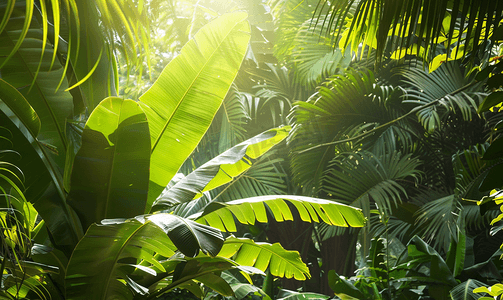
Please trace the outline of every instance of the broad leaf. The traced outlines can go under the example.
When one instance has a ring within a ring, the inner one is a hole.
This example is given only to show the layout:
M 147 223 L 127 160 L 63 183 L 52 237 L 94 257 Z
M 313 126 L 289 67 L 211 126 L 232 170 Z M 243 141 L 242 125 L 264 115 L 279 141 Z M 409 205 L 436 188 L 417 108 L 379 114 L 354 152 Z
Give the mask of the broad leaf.
M 236 228 L 234 217 L 240 222 L 244 224 L 254 224 L 256 221 L 264 223 L 268 222 L 268 218 L 266 210 L 266 206 L 277 222 L 288 220 L 293 221 L 293 217 L 292 212 L 288 203 L 294 206 L 297 210 L 301 220 L 305 222 L 324 222 L 328 224 L 344 227 L 362 227 L 366 221 L 361 211 L 362 210 L 332 201 L 321 199 L 299 196 L 287 195 L 285 196 L 265 196 L 255 197 L 223 203 L 212 202 L 208 205 L 203 213 L 194 215 L 198 222 L 204 223 L 224 231 L 236 232 Z
M 150 139 L 146 117 L 142 110 L 136 102 L 115 97 L 111 97 L 102 101 L 93 112 L 87 122 L 82 135 L 82 145 L 75 158 L 71 180 L 71 188 L 68 202 L 76 211 L 80 218 L 85 229 L 91 224 L 107 218 L 130 218 L 144 211 L 147 198 L 150 151 Z
M 153 203 L 154 199 L 158 197 L 185 160 L 195 148 L 208 128 L 232 83 L 238 71 L 247 49 L 249 38 L 249 26 L 247 22 L 245 13 L 235 13 L 222 16 L 200 29 L 193 39 L 184 46 L 180 54 L 168 64 L 152 87 L 145 94 L 140 97 L 140 103 L 148 118 L 150 131 L 152 152 L 150 168 L 149 204 Z
M 270 300 L 271 298 L 261 289 L 251 284 L 243 283 L 231 283 L 230 286 L 234 292 L 236 298 L 240 299 L 244 299 L 249 295 L 260 297 L 261 299 Z
M 214 158 L 200 167 L 178 182 L 159 197 L 154 203 L 152 211 L 156 211 L 201 197 L 203 192 L 216 188 L 231 181 L 237 176 L 248 170 L 252 165 L 255 160 L 265 153 L 275 145 L 282 141 L 288 134 L 290 127 L 283 127 L 269 130 L 235 146 Z
M 186 255 L 192 257 L 197 255 L 200 248 L 204 252 L 212 256 L 217 255 L 222 245 L 223 239 L 221 233 L 215 229 L 184 218 L 169 214 L 156 214 L 147 218 L 163 229 L 168 235 L 180 251 Z
M 487 285 L 477 280 L 473 279 L 470 279 L 466 281 L 461 283 L 455 287 L 450 291 L 450 295 L 453 300 L 473 300 L 482 298 L 484 296 L 481 294 L 477 294 L 473 292 L 476 289 L 482 287 L 487 287 Z
M 292 278 L 299 280 L 304 280 L 310 277 L 309 270 L 305 264 L 301 261 L 300 254 L 296 251 L 290 251 L 286 250 L 278 243 L 273 244 L 257 242 L 249 239 L 230 237 L 225 240 L 224 244 L 218 255 L 229 258 L 233 257 L 234 261 L 241 265 L 252 266 L 264 272 L 268 267 L 272 275 L 281 277 Z
M 362 299 L 365 297 L 363 293 L 350 282 L 347 280 L 339 276 L 334 270 L 330 270 L 328 274 L 328 279 L 330 288 L 334 291 L 335 295 L 343 299 Z
M 117 220 L 105 220 L 103 224 L 93 224 L 76 247 L 68 264 L 66 282 L 68 298 L 77 299 L 107 299 L 111 298 L 130 299 L 134 296 L 129 287 L 141 292 L 144 288 L 129 277 L 135 271 L 148 276 L 157 276 L 157 271 L 164 272 L 167 271 L 159 261 L 159 256 L 166 258 L 170 257 L 178 250 L 176 246 L 186 242 L 188 232 L 197 232 L 192 238 L 197 240 L 197 249 L 190 249 L 189 255 L 197 252 L 200 246 L 203 251 L 211 253 L 220 249 L 223 239 L 219 231 L 211 228 L 202 226 L 169 214 L 159 214 L 149 217 L 139 217 L 125 221 Z

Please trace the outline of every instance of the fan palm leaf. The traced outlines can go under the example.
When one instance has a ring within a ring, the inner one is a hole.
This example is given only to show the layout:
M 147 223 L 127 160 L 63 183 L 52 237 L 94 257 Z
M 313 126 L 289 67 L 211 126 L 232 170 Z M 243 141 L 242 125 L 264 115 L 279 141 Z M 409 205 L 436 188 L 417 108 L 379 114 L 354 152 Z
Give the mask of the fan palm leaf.
M 305 192 L 309 194 L 320 192 L 321 179 L 330 160 L 334 158 L 336 151 L 345 151 L 346 146 L 351 147 L 360 148 L 362 144 L 361 140 L 350 143 L 344 143 L 345 146 L 333 146 L 335 142 L 351 136 L 357 136 L 373 129 L 377 126 L 386 123 L 400 113 L 400 109 L 395 112 L 392 105 L 386 105 L 387 101 L 393 98 L 394 92 L 399 91 L 391 87 L 387 88 L 376 84 L 373 72 L 362 70 L 364 71 L 351 71 L 343 75 L 334 76 L 325 84 L 319 87 L 318 92 L 306 102 L 296 102 L 291 114 L 295 124 L 288 142 L 292 149 L 291 162 L 294 181 L 302 185 Z M 406 119 L 398 123 L 393 133 L 400 132 L 397 136 L 404 143 L 411 144 L 409 134 L 403 132 L 400 127 L 407 128 Z M 385 138 L 389 144 L 389 139 L 396 136 L 383 135 L 381 131 L 377 138 Z
M 418 119 L 425 129 L 431 132 L 440 126 L 441 120 L 443 122 L 448 114 L 455 112 L 460 112 L 464 120 L 471 121 L 475 116 L 480 100 L 485 95 L 480 92 L 480 84 L 474 84 L 473 78 L 465 78 L 458 64 L 452 62 L 444 64 L 434 72 L 429 74 L 420 67 L 401 68 L 399 72 L 405 79 L 404 83 L 411 86 L 413 89 L 407 88 L 405 103 L 409 103 L 415 106 L 421 106 L 440 99 L 438 105 L 428 107 L 423 109 L 418 112 Z M 472 86 L 460 93 L 452 94 L 452 93 L 471 84 Z
M 421 163 L 416 159 L 412 158 L 412 154 L 404 155 L 398 152 L 390 153 L 378 157 L 369 152 L 359 152 L 352 154 L 340 155 L 332 161 L 324 177 L 323 190 L 336 199 L 344 201 L 353 205 L 357 203 L 364 207 L 369 205 L 364 202 L 369 201 L 374 202 L 381 212 L 388 216 L 391 215 L 392 209 L 398 205 L 403 199 L 407 197 L 407 191 L 399 182 L 408 178 L 419 180 L 420 174 L 418 167 Z

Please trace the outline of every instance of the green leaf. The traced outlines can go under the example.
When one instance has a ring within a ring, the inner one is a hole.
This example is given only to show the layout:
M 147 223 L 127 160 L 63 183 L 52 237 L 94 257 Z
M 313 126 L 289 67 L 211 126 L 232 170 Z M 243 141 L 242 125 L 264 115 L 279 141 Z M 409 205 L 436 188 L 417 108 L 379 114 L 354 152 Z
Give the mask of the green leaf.
M 182 245 L 183 249 L 188 251 L 189 256 L 201 250 L 210 254 L 218 252 L 223 242 L 223 238 L 218 230 L 205 226 L 168 214 L 159 214 L 152 216 L 138 217 L 124 221 L 119 219 L 103 221 L 100 225 L 92 224 L 86 234 L 76 247 L 69 261 L 66 279 L 67 297 L 73 299 L 132 299 L 132 294 L 128 286 L 134 285 L 139 292 L 144 288 L 130 277 L 132 273 L 136 272 L 135 276 L 157 276 L 157 272 L 166 272 L 165 267 L 158 261 L 162 258 L 168 258 L 174 255 L 178 245 Z M 197 248 L 189 250 L 189 245 Z
M 200 282 L 222 295 L 225 296 L 234 296 L 234 292 L 233 290 L 226 281 L 219 276 L 218 276 L 214 274 L 210 273 L 199 277 L 196 277 L 195 280 Z
M 114 298 L 129 299 L 131 293 L 125 284 L 121 279 L 125 280 L 127 274 L 123 269 L 127 267 L 133 268 L 140 260 L 144 260 L 159 268 L 159 264 L 152 253 L 156 252 L 166 257 L 173 255 L 177 249 L 162 229 L 149 221 L 133 219 L 123 222 L 118 222 L 114 224 L 92 224 L 73 252 L 68 265 L 66 280 L 66 297 L 73 299 L 107 299 Z
M 442 257 L 437 251 L 417 236 L 414 236 L 409 242 L 407 246 L 407 254 L 401 258 L 398 263 L 403 263 L 407 262 L 410 270 L 414 262 L 425 263 L 429 263 L 430 273 L 430 279 L 436 281 L 440 288 L 453 287 L 457 285 L 457 283 L 451 271 Z
M 487 191 L 495 188 L 499 188 L 503 187 L 503 163 L 499 163 L 491 168 L 482 182 L 479 188 L 480 191 Z
M 194 215 L 198 222 L 205 223 L 221 230 L 235 232 L 236 228 L 234 218 L 235 216 L 238 221 L 244 224 L 255 224 L 255 221 L 264 223 L 268 222 L 266 210 L 266 206 L 278 222 L 289 220 L 293 221 L 293 216 L 291 211 L 287 202 L 291 203 L 297 210 L 302 221 L 307 222 L 318 222 L 322 221 L 330 225 L 334 225 L 344 227 L 362 227 L 366 221 L 361 211 L 362 210 L 332 201 L 321 199 L 299 196 L 287 195 L 285 196 L 261 196 L 221 203 L 214 202 L 207 205 L 203 213 Z
M 364 299 L 365 297 L 363 293 L 359 290 L 350 282 L 339 276 L 334 270 L 330 270 L 328 274 L 329 286 L 334 292 L 337 296 L 343 299 L 348 299 L 348 297 L 352 297 L 351 299 Z
M 62 90 L 54 91 L 55 85 L 62 77 L 62 89 L 68 87 L 68 81 L 63 75 L 63 67 L 58 59 L 51 67 L 52 61 L 51 57 L 55 50 L 48 42 L 43 53 L 44 33 L 43 27 L 35 16 L 31 21 L 29 30 L 18 50 L 7 62 L 6 59 L 16 43 L 18 42 L 26 20 L 25 13 L 26 7 L 34 3 L 20 3 L 13 9 L 11 18 L 4 24 L 5 28 L 0 35 L 0 63 L 5 63 L 1 70 L 2 80 L 15 89 L 23 96 L 41 120 L 39 130 L 25 122 L 30 110 L 18 109 L 11 111 L 7 105 L 0 103 L 0 123 L 9 129 L 15 138 L 13 142 L 16 146 L 25 148 L 19 152 L 23 158 L 20 166 L 25 173 L 31 173 L 26 194 L 44 220 L 53 238 L 53 243 L 58 246 L 67 246 L 74 247 L 83 233 L 75 216 L 67 206 L 63 186 L 62 170 L 65 162 L 65 154 L 67 146 L 66 135 L 66 119 L 72 116 L 74 107 L 71 93 Z M 3 84 L 3 93 L 8 93 L 8 88 Z M 33 13 L 38 15 L 38 9 Z
M 503 294 L 503 284 L 498 284 L 500 283 L 492 285 L 488 288 L 484 286 L 480 287 L 477 288 L 473 290 L 473 293 L 483 293 L 481 292 L 487 293 L 494 297 Z
M 484 99 L 480 105 L 477 112 L 480 113 L 487 111 L 492 107 L 503 102 L 503 91 L 497 91 L 490 94 L 485 98 Z
M 247 49 L 249 38 L 249 26 L 246 20 L 247 15 L 243 13 L 235 13 L 223 16 L 203 27 L 182 49 L 180 54 L 168 64 L 152 87 L 140 98 L 140 104 L 148 118 L 151 137 L 152 151 L 150 170 L 149 207 L 159 195 L 197 145 L 208 128 L 212 120 L 237 74 Z
M 300 293 L 298 292 L 282 289 L 278 294 L 277 298 L 275 299 L 280 300 L 303 300 L 318 299 L 316 300 L 324 299 L 328 299 L 331 297 L 329 296 L 315 293 L 305 292 Z
M 304 280 L 310 278 L 309 269 L 302 261 L 298 252 L 285 250 L 279 243 L 272 244 L 259 242 L 254 242 L 253 240 L 242 238 L 236 238 L 232 236 L 225 240 L 224 244 L 218 255 L 229 258 L 233 257 L 233 260 L 240 265 L 248 266 L 252 266 L 264 272 L 268 267 L 272 275 L 280 277 L 290 278 L 294 278 L 298 280 Z
M 487 149 L 485 153 L 484 152 L 483 160 L 488 160 L 497 159 L 503 157 L 503 138 L 500 137 L 491 143 L 491 144 Z
M 470 279 L 466 281 L 461 283 L 455 287 L 450 291 L 451 298 L 454 300 L 473 300 L 482 298 L 482 295 L 478 295 L 474 293 L 474 290 L 486 286 L 485 284 L 477 280 L 473 279 Z
M 235 146 L 214 158 L 200 167 L 178 182 L 166 192 L 163 193 L 154 203 L 152 211 L 158 211 L 174 205 L 186 202 L 201 197 L 202 193 L 220 186 L 231 181 L 236 177 L 249 169 L 257 158 L 263 155 L 275 145 L 281 142 L 288 134 L 291 127 L 287 126 L 266 131 L 254 137 Z
M 237 299 L 245 299 L 248 295 L 252 294 L 253 296 L 257 296 L 263 298 L 261 299 L 269 300 L 271 299 L 263 290 L 251 284 L 241 283 L 231 283 L 230 285 L 233 290 L 235 295 Z
M 33 108 L 25 98 L 18 90 L 8 83 L 2 79 L 0 79 L 0 100 L 4 102 L 30 132 L 33 137 L 36 137 L 40 131 L 41 123 L 39 116 Z
M 193 257 L 197 255 L 200 248 L 204 252 L 212 256 L 216 256 L 222 247 L 223 239 L 221 232 L 215 229 L 175 215 L 167 214 L 155 214 L 147 218 L 165 231 L 178 249 L 187 256 Z
M 55 62 L 51 68 L 53 49 L 48 43 L 45 48 L 45 53 L 42 53 L 44 39 L 42 26 L 35 17 L 28 23 L 24 23 L 27 17 L 31 17 L 31 13 L 25 16 L 23 6 L 15 8 L 13 14 L 20 16 L 10 19 L 4 31 L 0 36 L 0 64 L 4 64 L 2 68 L 2 80 L 16 88 L 26 99 L 40 117 L 41 125 L 40 132 L 37 136 L 38 140 L 51 148 L 49 156 L 54 159 L 58 168 L 62 168 L 64 164 L 66 147 L 66 119 L 73 114 L 73 100 L 71 94 L 62 90 L 54 91 L 55 83 L 63 76 L 63 68 L 59 61 Z M 9 52 L 21 39 L 25 39 L 11 58 L 6 61 Z M 29 33 L 26 37 L 18 32 L 23 31 L 26 24 L 30 25 Z M 65 78 L 62 88 L 66 88 L 69 84 Z M 28 12 L 27 7 L 34 4 L 27 1 L 25 5 Z M 38 70 L 38 77 L 34 78 Z
M 85 229 L 91 224 L 107 218 L 130 218 L 144 211 L 147 199 L 150 150 L 150 139 L 146 117 L 142 110 L 136 102 L 115 97 L 111 97 L 102 101 L 93 112 L 87 122 L 82 135 L 82 145 L 75 158 L 71 180 L 71 188 L 68 202 L 75 210 L 79 216 Z

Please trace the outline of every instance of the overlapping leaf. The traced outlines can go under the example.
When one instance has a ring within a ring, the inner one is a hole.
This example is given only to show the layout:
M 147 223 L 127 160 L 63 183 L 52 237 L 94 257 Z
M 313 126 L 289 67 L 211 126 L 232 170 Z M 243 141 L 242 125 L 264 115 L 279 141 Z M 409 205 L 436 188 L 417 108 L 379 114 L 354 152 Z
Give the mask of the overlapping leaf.
M 195 255 L 200 249 L 211 254 L 216 254 L 223 243 L 223 238 L 218 230 L 205 226 L 168 214 L 159 214 L 149 217 L 139 217 L 125 221 L 121 220 L 109 220 L 99 225 L 93 224 L 79 243 L 73 253 L 68 265 L 66 281 L 67 292 L 66 297 L 74 299 L 107 299 L 111 298 L 132 299 L 133 295 L 130 286 L 139 293 L 145 289 L 129 277 L 135 270 L 146 275 L 156 276 L 158 271 L 165 272 L 163 265 L 158 261 L 159 257 L 156 254 L 166 258 L 172 256 L 178 248 L 189 255 Z
M 160 196 L 155 202 L 153 207 L 153 211 L 185 202 L 201 197 L 204 192 L 218 187 L 231 181 L 237 176 L 248 170 L 252 165 L 254 160 L 266 153 L 269 149 L 283 140 L 288 134 L 290 127 L 283 127 L 269 130 L 235 146 L 216 157 L 197 169 L 193 172 L 182 179 Z

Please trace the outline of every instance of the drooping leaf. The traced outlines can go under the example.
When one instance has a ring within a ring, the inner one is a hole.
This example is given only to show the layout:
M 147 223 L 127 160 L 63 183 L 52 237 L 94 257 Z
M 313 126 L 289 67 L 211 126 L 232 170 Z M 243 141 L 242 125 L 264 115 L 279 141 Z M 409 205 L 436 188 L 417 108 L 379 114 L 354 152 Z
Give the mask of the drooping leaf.
M 452 1 L 444 0 L 432 2 L 423 0 L 419 1 L 395 1 L 375 0 L 332 2 L 319 0 L 316 15 L 321 14 L 328 7 L 329 13 L 317 20 L 317 26 L 321 26 L 328 35 L 340 36 L 345 29 L 348 35 L 341 47 L 351 46 L 354 50 L 363 43 L 377 48 L 376 55 L 378 59 L 382 59 L 391 45 L 395 47 L 402 46 L 407 47 L 415 44 L 419 47 L 424 46 L 426 53 L 435 53 L 435 49 L 441 47 L 440 43 L 445 42 L 449 46 L 455 43 L 465 50 L 459 51 L 464 55 L 470 53 L 472 58 L 476 57 L 475 53 L 484 49 L 485 42 L 491 38 L 491 34 L 497 30 L 503 13 L 497 2 L 472 0 L 462 1 Z M 376 41 L 372 43 L 368 41 Z
M 234 217 L 240 222 L 244 224 L 254 224 L 256 221 L 266 223 L 268 219 L 266 211 L 266 206 L 273 215 L 276 221 L 293 220 L 293 216 L 288 204 L 292 204 L 297 210 L 302 221 L 307 222 L 324 222 L 328 224 L 344 227 L 362 227 L 366 221 L 360 210 L 349 206 L 332 201 L 321 199 L 299 196 L 288 195 L 284 196 L 262 196 L 232 201 L 225 203 L 211 202 L 201 214 L 197 214 L 191 217 L 196 218 L 198 222 L 204 223 L 224 231 L 236 232 L 236 228 Z
M 68 265 L 66 281 L 67 292 L 66 297 L 74 299 L 107 299 L 111 298 L 132 299 L 133 295 L 128 285 L 135 285 L 137 289 L 142 290 L 141 285 L 129 277 L 134 271 L 147 276 L 157 276 L 157 271 L 166 272 L 165 267 L 160 263 L 156 254 L 166 258 L 171 257 L 178 249 L 176 245 L 182 245 L 182 249 L 189 255 L 197 254 L 199 249 L 209 253 L 218 252 L 223 242 L 223 238 L 219 231 L 169 214 L 158 214 L 153 216 L 139 217 L 128 220 L 105 220 L 101 225 L 92 224 L 85 236 L 79 243 L 73 253 Z
M 235 146 L 209 161 L 179 181 L 172 187 L 162 194 L 154 203 L 152 211 L 156 211 L 171 206 L 201 197 L 204 192 L 215 188 L 232 181 L 235 177 L 249 169 L 255 160 L 265 153 L 272 147 L 282 141 L 288 134 L 290 127 L 281 127 L 283 128 L 271 129 Z
M 150 174 L 149 203 L 151 205 L 178 170 L 181 165 L 196 146 L 206 131 L 233 81 L 244 57 L 249 42 L 249 27 L 244 13 L 236 13 L 222 16 L 204 27 L 185 45 L 180 54 L 168 64 L 156 82 L 145 94 L 140 97 L 140 104 L 148 118 L 151 137 L 152 150 Z
M 253 240 L 241 238 L 236 238 L 232 236 L 226 239 L 222 248 L 218 255 L 229 258 L 233 257 L 233 260 L 240 265 L 252 266 L 264 272 L 268 267 L 272 275 L 287 278 L 294 278 L 298 280 L 304 280 L 310 278 L 309 269 L 302 261 L 298 252 L 285 250 L 279 243 L 271 244 L 267 243 L 255 242 Z
M 107 218 L 130 218 L 144 211 L 147 199 L 150 150 L 150 139 L 146 117 L 142 110 L 136 102 L 115 97 L 111 97 L 102 101 L 93 112 L 87 122 L 82 135 L 82 145 L 75 158 L 71 180 L 71 188 L 68 202 L 76 211 L 80 218 L 85 229 L 91 224 Z
M 178 249 L 187 256 L 196 256 L 201 248 L 204 252 L 212 256 L 216 256 L 222 245 L 223 239 L 221 233 L 215 229 L 184 218 L 169 214 L 156 214 L 147 218 L 168 233 L 168 235 Z

